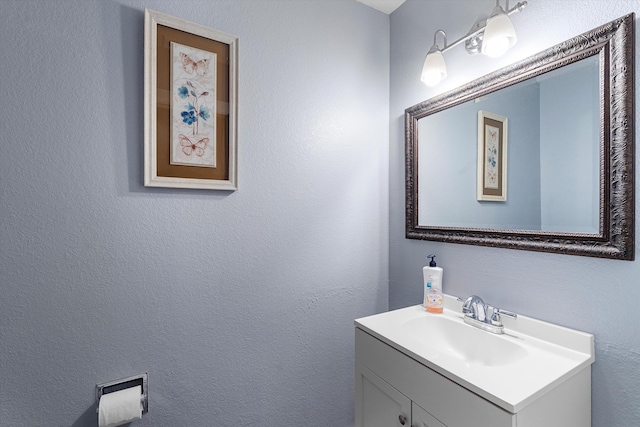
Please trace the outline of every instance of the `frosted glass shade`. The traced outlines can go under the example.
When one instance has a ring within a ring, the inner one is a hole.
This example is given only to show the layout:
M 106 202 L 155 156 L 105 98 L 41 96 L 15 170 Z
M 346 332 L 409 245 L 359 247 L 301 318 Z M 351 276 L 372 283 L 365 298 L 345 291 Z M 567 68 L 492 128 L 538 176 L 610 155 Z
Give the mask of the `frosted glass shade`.
M 496 6 L 493 11 L 487 22 L 484 32 L 481 50 L 482 54 L 492 57 L 497 57 L 502 55 L 516 43 L 517 39 L 516 33 L 512 23 L 508 16 L 500 6 Z
M 445 63 L 444 58 L 440 50 L 436 50 L 432 49 L 426 56 L 423 67 L 421 77 L 422 82 L 428 86 L 435 86 L 447 76 L 446 64 Z

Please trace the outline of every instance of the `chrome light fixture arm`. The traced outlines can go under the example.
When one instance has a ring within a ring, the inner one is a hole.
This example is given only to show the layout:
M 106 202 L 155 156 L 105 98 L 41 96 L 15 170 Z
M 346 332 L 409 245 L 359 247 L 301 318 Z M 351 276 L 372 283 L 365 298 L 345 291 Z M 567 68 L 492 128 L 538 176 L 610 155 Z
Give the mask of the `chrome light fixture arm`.
M 429 53 L 433 52 L 437 50 L 441 51 L 441 52 L 445 50 L 447 45 L 447 36 L 445 31 L 440 29 L 434 33 L 434 41 Z M 444 49 L 440 49 L 437 43 L 437 36 L 440 32 L 443 36 L 444 41 L 443 48 Z

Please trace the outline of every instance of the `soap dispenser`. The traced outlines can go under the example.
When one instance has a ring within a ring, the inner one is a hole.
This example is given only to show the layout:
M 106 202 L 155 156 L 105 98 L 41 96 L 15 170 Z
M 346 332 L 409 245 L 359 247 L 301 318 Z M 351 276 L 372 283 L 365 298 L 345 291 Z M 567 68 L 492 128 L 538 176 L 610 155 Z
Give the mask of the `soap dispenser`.
M 432 254 L 427 256 L 427 260 L 430 258 L 429 266 L 425 266 L 423 269 L 424 285 L 424 302 L 423 304 L 428 312 L 433 313 L 443 313 L 443 307 L 442 282 L 443 270 L 441 267 L 437 267 L 435 260 L 435 255 Z

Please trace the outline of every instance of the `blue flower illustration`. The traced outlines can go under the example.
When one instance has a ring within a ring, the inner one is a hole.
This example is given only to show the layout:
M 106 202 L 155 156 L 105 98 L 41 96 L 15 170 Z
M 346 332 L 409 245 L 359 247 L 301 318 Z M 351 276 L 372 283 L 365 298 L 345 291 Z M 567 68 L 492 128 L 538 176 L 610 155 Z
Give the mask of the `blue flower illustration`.
M 197 117 L 193 109 L 189 111 L 185 111 L 181 112 L 182 117 L 183 121 L 184 122 L 188 125 L 191 125 L 197 121 Z
M 488 149 L 487 158 L 487 162 L 491 167 L 495 168 L 497 164 L 497 156 L 498 152 L 496 147 L 493 147 Z
M 210 118 L 211 116 L 208 108 L 203 106 L 200 110 L 199 115 L 202 119 L 206 120 Z
M 181 86 L 178 90 L 178 95 L 183 99 L 187 98 L 188 94 L 189 96 L 189 92 L 188 90 L 185 86 Z
M 211 116 L 210 109 L 205 106 L 202 98 L 209 95 L 209 91 L 204 91 L 198 95 L 195 85 L 190 81 L 186 81 L 186 85 L 180 86 L 177 91 L 177 95 L 182 99 L 187 100 L 187 104 L 184 105 L 184 109 L 181 113 L 182 121 L 186 124 L 192 126 L 193 135 L 198 134 L 199 117 L 207 121 Z

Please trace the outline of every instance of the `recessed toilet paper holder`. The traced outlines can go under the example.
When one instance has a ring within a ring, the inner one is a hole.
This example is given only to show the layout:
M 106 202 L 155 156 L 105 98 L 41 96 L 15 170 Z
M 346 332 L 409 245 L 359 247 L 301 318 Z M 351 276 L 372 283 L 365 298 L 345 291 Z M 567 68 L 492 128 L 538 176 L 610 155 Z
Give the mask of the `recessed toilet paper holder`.
M 96 400 L 98 404 L 102 395 L 122 390 L 140 385 L 142 390 L 141 398 L 142 408 L 143 408 L 142 413 L 145 414 L 148 412 L 148 374 L 146 373 L 137 375 L 96 385 Z M 96 412 L 98 412 L 97 408 Z

